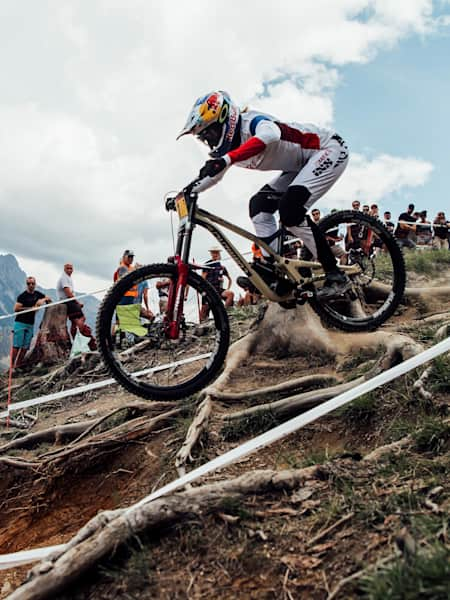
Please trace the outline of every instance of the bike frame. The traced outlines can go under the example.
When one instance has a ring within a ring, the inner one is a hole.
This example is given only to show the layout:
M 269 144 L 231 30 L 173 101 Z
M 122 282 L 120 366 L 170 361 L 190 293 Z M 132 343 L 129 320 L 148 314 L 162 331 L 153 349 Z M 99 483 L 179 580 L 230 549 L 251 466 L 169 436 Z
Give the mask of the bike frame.
M 193 231 L 197 224 L 210 232 L 244 272 L 255 287 L 268 299 L 274 302 L 285 302 L 294 299 L 294 290 L 282 296 L 278 295 L 261 277 L 227 237 L 218 226 L 219 225 L 256 244 L 270 255 L 276 272 L 281 277 L 285 276 L 295 284 L 294 288 L 324 279 L 325 275 L 322 265 L 318 262 L 287 258 L 277 253 L 265 242 L 246 230 L 224 219 L 197 206 L 198 195 L 194 193 L 185 197 L 185 194 L 179 194 L 176 200 L 178 213 L 180 218 L 175 255 L 171 260 L 176 264 L 178 271 L 177 283 L 169 289 L 168 305 L 166 314 L 167 322 L 167 334 L 172 339 L 176 339 L 179 334 L 187 283 L 189 269 L 197 269 L 202 268 L 189 262 L 190 253 Z M 349 273 L 358 272 L 359 266 L 339 266 Z M 301 276 L 301 268 L 310 269 L 313 273 L 311 277 Z M 178 202 L 187 202 L 187 211 L 180 213 Z

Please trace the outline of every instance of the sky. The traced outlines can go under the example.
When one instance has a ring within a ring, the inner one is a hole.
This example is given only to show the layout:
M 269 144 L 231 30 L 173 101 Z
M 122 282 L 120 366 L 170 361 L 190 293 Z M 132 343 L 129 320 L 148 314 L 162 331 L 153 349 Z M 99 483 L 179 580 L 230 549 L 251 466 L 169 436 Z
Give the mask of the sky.
M 450 121 L 448 117 L 450 36 L 450 0 L 327 0 L 229 1 L 225 6 L 200 0 L 161 2 L 154 0 L 2 0 L 0 7 L 0 88 L 0 254 L 13 253 L 26 273 L 35 275 L 42 286 L 53 288 L 65 262 L 73 262 L 75 289 L 91 292 L 109 285 L 124 248 L 133 248 L 139 263 L 162 262 L 172 253 L 171 221 L 164 209 L 164 194 L 181 189 L 196 176 L 207 156 L 206 149 L 189 135 L 175 142 L 196 97 L 217 89 L 226 89 L 238 104 L 269 112 L 284 121 L 311 122 L 335 130 L 347 141 L 351 152 L 349 166 L 335 186 L 317 204 L 325 212 L 332 207 L 350 207 L 353 198 L 391 210 L 395 218 L 411 201 L 434 217 L 438 210 L 450 211 L 447 162 Z M 219 185 L 202 195 L 200 205 L 251 230 L 247 199 L 274 175 L 232 167 Z M 207 248 L 214 242 L 206 232 L 196 230 L 192 256 L 199 261 L 208 258 Z M 245 240 L 237 243 L 245 251 Z

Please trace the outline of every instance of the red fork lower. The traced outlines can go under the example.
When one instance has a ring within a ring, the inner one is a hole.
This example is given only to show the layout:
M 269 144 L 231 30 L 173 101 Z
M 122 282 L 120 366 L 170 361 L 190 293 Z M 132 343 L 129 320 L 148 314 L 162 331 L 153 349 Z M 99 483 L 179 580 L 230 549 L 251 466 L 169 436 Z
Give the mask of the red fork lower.
M 178 339 L 180 330 L 180 326 L 183 315 L 185 293 L 187 285 L 188 273 L 189 266 L 183 262 L 179 256 L 175 256 L 174 261 L 177 268 L 176 279 L 171 284 L 169 290 L 167 311 L 165 316 L 166 334 L 169 339 Z

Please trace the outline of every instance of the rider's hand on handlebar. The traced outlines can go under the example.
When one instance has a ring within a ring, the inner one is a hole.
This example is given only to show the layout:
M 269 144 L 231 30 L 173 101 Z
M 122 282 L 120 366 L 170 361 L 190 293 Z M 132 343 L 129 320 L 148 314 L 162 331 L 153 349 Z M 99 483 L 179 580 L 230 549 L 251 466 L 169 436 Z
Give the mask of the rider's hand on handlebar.
M 220 173 L 221 171 L 225 169 L 227 165 L 226 161 L 222 158 L 208 160 L 200 170 L 199 177 L 202 179 L 206 177 L 213 177 Z

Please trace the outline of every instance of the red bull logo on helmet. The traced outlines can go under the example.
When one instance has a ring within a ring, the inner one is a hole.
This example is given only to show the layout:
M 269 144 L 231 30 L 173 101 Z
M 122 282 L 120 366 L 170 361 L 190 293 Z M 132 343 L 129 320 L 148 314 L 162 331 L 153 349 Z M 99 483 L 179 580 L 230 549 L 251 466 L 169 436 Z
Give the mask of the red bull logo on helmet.
M 203 122 L 206 123 L 214 122 L 217 118 L 217 114 L 220 109 L 222 99 L 220 94 L 214 93 L 204 99 L 199 108 L 199 114 Z

